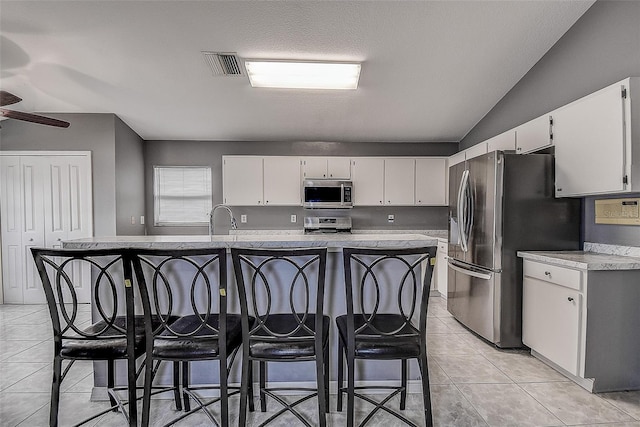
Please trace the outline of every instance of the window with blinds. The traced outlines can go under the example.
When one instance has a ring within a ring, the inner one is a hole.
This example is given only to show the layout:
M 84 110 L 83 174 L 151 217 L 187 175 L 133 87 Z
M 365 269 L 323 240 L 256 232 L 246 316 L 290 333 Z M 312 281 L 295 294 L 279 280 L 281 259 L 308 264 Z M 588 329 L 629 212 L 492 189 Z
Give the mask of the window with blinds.
M 154 166 L 154 224 L 158 226 L 177 225 L 204 225 L 208 223 L 208 216 L 212 206 L 211 177 L 211 167 L 162 167 Z

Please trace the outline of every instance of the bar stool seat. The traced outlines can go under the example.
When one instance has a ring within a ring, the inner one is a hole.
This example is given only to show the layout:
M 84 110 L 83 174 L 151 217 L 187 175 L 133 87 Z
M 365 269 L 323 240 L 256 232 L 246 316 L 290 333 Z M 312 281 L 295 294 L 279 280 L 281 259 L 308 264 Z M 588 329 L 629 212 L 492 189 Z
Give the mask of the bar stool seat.
M 315 353 L 315 343 L 313 340 L 313 335 L 303 329 L 300 329 L 285 340 L 280 341 L 276 340 L 270 340 L 260 341 L 259 337 L 263 336 L 265 337 L 270 336 L 263 330 L 258 330 L 254 335 L 254 339 L 249 347 L 250 356 L 256 358 L 262 358 L 295 359 L 307 357 L 314 357 Z M 265 322 L 265 326 L 272 332 L 284 334 L 294 329 L 298 323 L 294 316 L 290 314 L 271 314 Z M 328 343 L 330 319 L 327 315 L 322 317 L 323 326 L 324 346 Z M 304 324 L 309 328 L 313 330 L 315 323 L 315 314 L 309 314 Z M 295 340 L 297 336 L 301 340 Z
M 187 315 L 170 324 L 172 332 L 165 331 L 157 335 L 152 354 L 154 358 L 159 358 L 165 360 L 182 360 L 187 353 L 190 360 L 217 358 L 220 354 L 219 342 L 218 338 L 211 338 L 205 337 L 210 334 L 209 330 L 202 329 L 191 336 L 183 338 L 176 338 L 174 333 L 181 333 L 185 335 L 199 327 L 203 321 L 198 316 L 194 315 Z M 227 327 L 228 331 L 226 339 L 227 343 L 227 348 L 237 348 L 241 345 L 242 336 L 240 323 L 242 317 L 238 314 L 227 314 Z M 207 324 L 215 329 L 219 329 L 219 315 L 213 313 L 208 320 Z M 194 337 L 204 337 L 203 339 L 194 339 Z
M 397 359 L 414 358 L 420 356 L 420 341 L 418 337 L 419 331 L 410 324 L 406 323 L 404 316 L 392 314 L 379 314 L 369 323 L 374 327 L 366 326 L 355 339 L 355 358 Z M 348 329 L 347 324 L 347 315 L 336 317 L 336 322 L 340 338 L 343 342 L 347 342 Z M 356 315 L 354 319 L 355 328 L 359 329 L 367 323 L 365 318 Z M 378 334 L 374 329 L 381 330 L 398 331 L 392 338 Z

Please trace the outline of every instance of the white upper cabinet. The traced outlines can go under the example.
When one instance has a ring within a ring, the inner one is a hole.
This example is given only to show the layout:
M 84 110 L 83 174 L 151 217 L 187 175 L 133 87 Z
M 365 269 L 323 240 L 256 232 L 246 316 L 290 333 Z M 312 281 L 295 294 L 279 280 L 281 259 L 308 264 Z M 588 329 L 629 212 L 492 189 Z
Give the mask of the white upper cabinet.
M 518 154 L 524 154 L 539 150 L 551 146 L 553 143 L 553 120 L 552 115 L 548 114 L 544 115 L 518 126 L 515 130 L 516 134 L 516 150 Z
M 556 197 L 624 193 L 640 190 L 640 174 L 636 170 L 639 162 L 631 156 L 638 156 L 637 148 L 639 119 L 637 111 L 632 112 L 632 99 L 634 95 L 639 101 L 638 90 L 639 78 L 628 78 L 569 104 L 553 112 L 554 120 L 555 160 L 555 187 Z M 632 136 L 632 127 L 635 132 Z
M 493 137 L 486 141 L 487 147 L 487 152 L 492 152 L 498 150 L 507 151 L 512 150 L 516 150 L 516 133 L 514 129 L 508 131 Z
M 223 156 L 223 199 L 225 204 L 237 206 L 301 205 L 301 198 L 300 161 L 299 157 L 289 156 Z
M 300 161 L 298 157 L 293 157 L 279 156 L 277 157 L 264 157 L 263 161 L 264 173 L 264 204 L 268 206 L 273 205 L 301 205 Z
M 303 179 L 351 179 L 351 174 L 350 159 L 346 157 L 306 157 L 302 159 L 302 163 Z
M 446 182 L 448 170 L 447 169 L 447 162 L 446 158 L 416 158 L 415 163 L 415 204 L 421 206 L 430 206 L 447 205 L 447 189 Z
M 415 205 L 415 159 L 411 158 L 388 158 L 384 160 L 384 185 L 385 205 Z
M 460 163 L 464 162 L 466 158 L 466 153 L 463 151 L 457 153 L 450 156 L 449 155 L 448 162 L 448 166 L 450 167 Z
M 384 170 L 385 162 L 384 158 L 355 158 L 351 160 L 351 174 L 354 188 L 353 191 L 353 202 L 354 206 L 380 206 L 384 204 L 384 181 L 385 175 Z
M 480 143 L 468 148 L 464 151 L 466 160 L 467 160 L 483 155 L 487 153 L 487 145 L 486 141 L 481 143 Z
M 225 204 L 236 206 L 250 206 L 263 205 L 263 158 L 254 156 L 223 156 L 223 199 Z

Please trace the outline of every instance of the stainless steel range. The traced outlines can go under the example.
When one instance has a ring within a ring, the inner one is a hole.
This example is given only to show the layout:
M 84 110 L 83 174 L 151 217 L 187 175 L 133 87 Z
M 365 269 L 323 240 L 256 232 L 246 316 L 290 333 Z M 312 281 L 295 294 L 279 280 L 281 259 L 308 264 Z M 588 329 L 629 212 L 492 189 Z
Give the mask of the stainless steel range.
M 304 217 L 304 233 L 333 233 L 342 232 L 351 233 L 352 225 L 351 217 Z

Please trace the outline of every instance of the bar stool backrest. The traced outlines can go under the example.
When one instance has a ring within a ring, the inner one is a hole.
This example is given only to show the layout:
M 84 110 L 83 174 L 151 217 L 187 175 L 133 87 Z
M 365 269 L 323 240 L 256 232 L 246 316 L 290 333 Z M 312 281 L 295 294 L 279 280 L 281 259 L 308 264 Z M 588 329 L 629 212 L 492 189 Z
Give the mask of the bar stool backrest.
M 179 339 L 188 338 L 193 340 L 217 338 L 225 329 L 227 305 L 227 261 L 225 248 L 207 248 L 205 249 L 135 249 L 131 251 L 132 264 L 140 291 L 147 333 L 154 337 L 162 334 L 162 339 Z M 171 326 L 179 316 L 191 316 L 192 321 L 189 329 L 176 329 Z M 219 323 L 211 320 L 220 313 Z M 155 329 L 150 330 L 152 316 Z
M 315 248 L 311 249 L 231 249 L 243 321 L 250 316 L 255 317 L 255 321 L 249 332 L 252 337 L 259 336 L 261 340 L 279 340 L 288 338 L 313 339 L 315 334 L 313 329 L 309 327 L 310 316 L 315 313 L 316 331 L 320 331 L 324 302 L 326 256 L 327 248 Z M 279 314 L 293 315 L 294 322 L 280 323 L 271 321 Z M 276 331 L 274 324 L 279 326 Z
M 343 254 L 346 294 L 347 313 L 351 319 L 360 317 L 349 330 L 355 330 L 355 336 L 380 335 L 385 336 L 416 335 L 415 331 L 421 329 L 422 320 L 426 323 L 426 314 L 433 267 L 431 261 L 435 259 L 436 247 L 425 247 L 421 248 L 395 249 L 369 248 L 344 248 Z M 385 314 L 401 315 L 404 321 L 400 323 L 395 322 L 385 323 Z M 355 324 L 360 325 L 355 329 Z
M 92 340 L 126 338 L 127 334 L 126 324 L 122 320 L 126 314 L 128 303 L 133 310 L 133 289 L 125 284 L 125 270 L 129 268 L 122 250 L 112 249 L 99 250 L 51 249 L 31 248 L 35 263 L 42 282 L 51 318 L 54 334 L 54 340 L 58 346 L 62 339 L 83 339 Z M 93 323 L 90 309 L 81 309 L 75 289 L 81 285 L 86 287 L 89 282 L 92 292 Z M 86 328 L 92 323 L 100 326 L 92 328 Z

